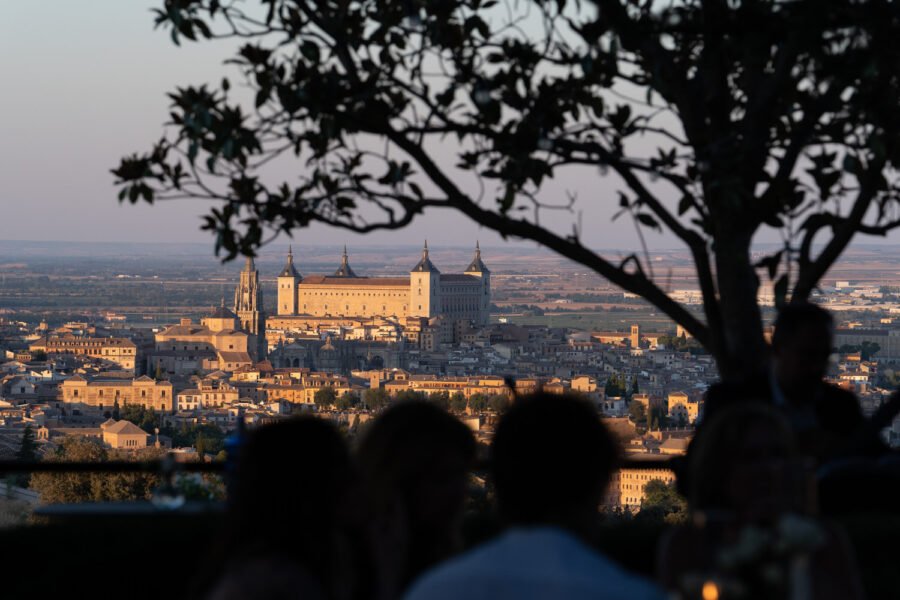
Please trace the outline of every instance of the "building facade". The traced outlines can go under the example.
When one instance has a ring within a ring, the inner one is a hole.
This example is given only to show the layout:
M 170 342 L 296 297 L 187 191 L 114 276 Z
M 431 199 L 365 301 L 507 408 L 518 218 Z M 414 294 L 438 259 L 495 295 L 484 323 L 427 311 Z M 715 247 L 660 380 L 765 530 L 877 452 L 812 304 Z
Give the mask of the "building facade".
M 74 407 L 91 407 L 101 411 L 112 411 L 116 405 L 123 407 L 127 404 L 135 404 L 161 412 L 173 411 L 175 401 L 172 384 L 167 381 L 156 381 L 146 376 L 131 380 L 92 380 L 76 375 L 64 381 L 60 386 L 60 397 L 65 404 Z
M 59 337 L 53 337 L 43 338 L 29 345 L 30 352 L 42 351 L 49 355 L 70 354 L 105 360 L 118 365 L 121 369 L 134 372 L 137 359 L 137 347 L 130 339 L 113 337 L 105 338 L 81 337 L 70 335 Z
M 412 317 L 431 319 L 441 317 L 449 321 L 470 321 L 478 325 L 488 324 L 491 294 L 490 272 L 482 261 L 480 248 L 476 245 L 475 256 L 462 274 L 442 274 L 430 260 L 426 243 L 420 260 L 406 277 L 361 277 L 352 270 L 345 247 L 340 267 L 334 274 L 301 276 L 294 266 L 292 252 L 289 251 L 286 265 L 277 278 L 278 295 L 277 316 L 345 317 L 364 318 L 383 317 L 401 320 Z

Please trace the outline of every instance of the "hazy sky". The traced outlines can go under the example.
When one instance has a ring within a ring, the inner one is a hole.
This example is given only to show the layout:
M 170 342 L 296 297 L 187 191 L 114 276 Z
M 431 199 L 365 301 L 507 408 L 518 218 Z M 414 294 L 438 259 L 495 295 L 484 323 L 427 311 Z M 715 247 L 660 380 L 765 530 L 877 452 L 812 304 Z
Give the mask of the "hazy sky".
M 179 85 L 218 82 L 229 70 L 220 63 L 230 55 L 230 43 L 205 43 L 174 46 L 165 31 L 154 31 L 150 8 L 163 3 L 144 0 L 0 0 L 0 83 L 0 198 L 4 211 L 0 224 L 0 239 L 30 239 L 34 240 L 212 242 L 212 237 L 197 228 L 208 206 L 193 200 L 152 205 L 118 205 L 110 171 L 124 154 L 149 148 L 160 135 L 168 113 L 166 93 Z M 434 244 L 466 244 L 477 237 L 490 246 L 501 239 L 453 213 L 439 212 L 424 217 L 402 232 L 366 236 L 363 240 L 348 233 L 320 228 L 296 233 L 297 243 L 417 243 L 425 236 Z M 607 217 L 616 204 L 615 186 L 588 172 L 581 181 L 556 181 L 546 192 L 551 196 L 575 188 L 583 200 L 595 195 L 604 209 L 587 209 L 581 221 L 586 243 L 597 248 L 636 248 L 635 230 L 628 221 L 610 224 Z M 677 247 L 671 239 L 650 239 L 652 246 Z M 559 222 L 566 233 L 571 232 L 571 216 L 563 216 Z

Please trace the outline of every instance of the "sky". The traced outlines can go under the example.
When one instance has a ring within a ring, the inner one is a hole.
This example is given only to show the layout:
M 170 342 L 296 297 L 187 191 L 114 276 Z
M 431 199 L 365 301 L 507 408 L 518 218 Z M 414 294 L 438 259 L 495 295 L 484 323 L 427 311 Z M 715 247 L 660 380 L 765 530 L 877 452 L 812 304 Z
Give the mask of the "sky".
M 180 201 L 149 205 L 118 204 L 111 170 L 122 155 L 147 150 L 161 136 L 168 113 L 166 93 L 178 86 L 220 81 L 223 75 L 236 73 L 221 64 L 233 50 L 231 41 L 174 46 L 165 30 L 154 31 L 150 9 L 163 2 L 146 0 L 0 0 L 0 86 L 0 204 L 5 209 L 0 224 L 0 239 L 134 242 L 210 242 L 211 235 L 199 230 L 200 218 L 210 207 L 205 201 Z M 567 189 L 578 192 L 583 215 L 560 214 L 548 221 L 560 232 L 570 234 L 573 221 L 580 221 L 584 242 L 591 247 L 628 251 L 640 247 L 633 225 L 625 221 L 610 223 L 609 217 L 617 206 L 616 185 L 591 171 L 547 185 L 543 199 L 561 198 Z M 426 237 L 432 245 L 468 245 L 476 238 L 486 245 L 502 244 L 500 237 L 447 210 L 427 214 L 402 231 L 360 236 L 319 226 L 295 233 L 295 244 L 418 244 Z M 650 247 L 670 248 L 679 246 L 673 238 L 649 234 Z

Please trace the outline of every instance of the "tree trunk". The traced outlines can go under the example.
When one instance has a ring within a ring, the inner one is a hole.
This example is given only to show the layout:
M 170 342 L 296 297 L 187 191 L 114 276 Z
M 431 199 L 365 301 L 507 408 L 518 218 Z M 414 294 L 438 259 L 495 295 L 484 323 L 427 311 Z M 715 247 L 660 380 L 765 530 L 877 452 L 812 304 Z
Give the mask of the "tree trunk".
M 762 317 L 757 298 L 759 286 L 759 280 L 751 261 L 750 252 L 752 232 L 725 230 L 717 236 L 715 258 L 719 297 L 719 306 L 722 320 L 721 347 L 715 349 L 715 355 L 722 380 L 730 381 L 743 381 L 766 373 L 769 355 L 768 347 L 763 335 Z

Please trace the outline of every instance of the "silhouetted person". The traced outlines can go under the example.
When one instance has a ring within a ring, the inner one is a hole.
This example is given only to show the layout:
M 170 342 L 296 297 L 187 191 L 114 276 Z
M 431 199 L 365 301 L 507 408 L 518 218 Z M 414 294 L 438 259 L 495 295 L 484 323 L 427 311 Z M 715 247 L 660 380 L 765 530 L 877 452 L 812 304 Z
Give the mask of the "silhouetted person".
M 409 401 L 396 404 L 383 412 L 363 435 L 357 453 L 364 493 L 370 512 L 367 519 L 372 560 L 372 597 L 385 600 L 399 597 L 411 581 L 424 571 L 461 549 L 460 529 L 470 472 L 474 466 L 477 443 L 468 427 L 439 407 L 423 401 Z
M 692 578 L 701 583 L 707 578 L 740 576 L 746 586 L 758 586 L 749 590 L 750 597 L 775 597 L 777 588 L 788 589 L 793 585 L 810 586 L 809 600 L 862 598 L 860 582 L 848 545 L 838 530 L 809 518 L 786 520 L 789 515 L 810 514 L 814 509 L 814 486 L 812 468 L 797 454 L 791 427 L 781 412 L 764 402 L 739 404 L 722 408 L 704 426 L 704 435 L 698 438 L 689 460 L 689 480 L 688 501 L 695 525 L 678 528 L 667 533 L 660 545 L 659 578 L 667 588 L 689 597 L 700 597 L 700 589 L 690 589 Z M 808 547 L 808 568 L 804 571 L 792 571 L 792 556 L 775 563 L 780 572 L 774 580 L 756 582 L 748 573 L 754 569 L 734 567 L 730 574 L 720 560 L 741 539 L 741 534 L 751 528 L 772 535 L 767 552 L 776 553 L 777 539 L 792 522 L 803 527 L 808 539 L 819 538 Z
M 352 495 L 355 480 L 349 450 L 336 428 L 328 420 L 307 416 L 264 426 L 250 433 L 240 452 L 227 518 L 228 533 L 223 550 L 226 556 L 218 579 L 207 596 L 210 600 L 253 599 L 346 599 L 352 592 L 352 554 L 348 521 L 353 514 Z
M 857 398 L 850 392 L 824 382 L 834 341 L 834 325 L 831 315 L 821 307 L 810 303 L 788 305 L 782 308 L 776 320 L 771 346 L 771 371 L 762 373 L 752 381 L 716 384 L 708 390 L 704 418 L 709 419 L 725 405 L 743 401 L 763 401 L 777 407 L 789 421 L 801 452 L 821 462 L 848 455 L 879 452 L 879 443 L 874 436 L 864 436 L 864 419 Z
M 511 527 L 499 537 L 430 571 L 413 585 L 405 599 L 419 600 L 515 598 L 519 600 L 596 598 L 641 600 L 663 598 L 662 592 L 651 583 L 627 573 L 593 550 L 587 543 L 598 517 L 598 507 L 618 453 L 616 441 L 602 424 L 595 409 L 583 400 L 568 396 L 538 394 L 517 400 L 499 422 L 492 445 L 491 468 L 500 515 Z

